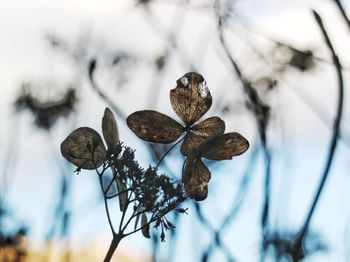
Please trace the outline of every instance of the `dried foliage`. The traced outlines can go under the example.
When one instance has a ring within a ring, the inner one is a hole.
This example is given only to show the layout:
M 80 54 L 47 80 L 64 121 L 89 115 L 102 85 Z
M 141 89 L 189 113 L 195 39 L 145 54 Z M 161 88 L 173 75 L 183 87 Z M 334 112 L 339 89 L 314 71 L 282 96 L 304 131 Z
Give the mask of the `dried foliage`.
M 165 216 L 171 211 L 175 209 L 186 199 L 182 184 L 171 179 L 163 174 L 158 176 L 156 168 L 150 167 L 146 169 L 141 168 L 135 160 L 135 155 L 133 150 L 125 146 L 119 141 L 117 124 L 113 114 L 109 108 L 106 108 L 102 122 L 102 131 L 108 150 L 105 146 L 100 135 L 94 130 L 88 127 L 82 127 L 75 130 L 61 143 L 61 153 L 67 160 L 77 166 L 77 173 L 82 169 L 95 169 L 99 177 L 101 188 L 104 197 L 107 216 L 113 235 L 113 240 L 109 251 L 106 256 L 105 261 L 109 261 L 122 238 L 141 230 L 143 235 L 148 238 L 150 237 L 150 224 L 155 223 L 156 228 L 161 227 L 161 232 L 160 237 L 163 242 L 165 238 L 164 230 L 173 229 Z M 122 215 L 118 229 L 119 230 L 115 230 L 109 211 L 108 200 L 117 197 L 119 198 L 119 205 Z M 135 227 L 131 232 L 126 232 L 132 220 L 135 220 Z M 128 208 L 132 210 L 131 216 L 125 221 L 125 218 Z M 110 168 L 112 171 L 112 178 L 108 180 L 106 173 Z M 138 225 L 139 218 L 141 215 L 141 225 Z M 118 193 L 113 193 L 112 187 Z M 102 170 L 98 170 L 101 166 Z
M 162 143 L 170 143 L 175 141 L 184 133 L 186 133 L 181 148 L 181 153 L 185 156 L 189 154 L 192 149 L 197 147 L 211 134 L 218 131 L 224 134 L 225 124 L 219 117 L 211 117 L 193 126 L 210 108 L 212 103 L 212 97 L 203 76 L 197 73 L 189 72 L 177 80 L 177 86 L 170 91 L 170 98 L 171 104 L 175 112 L 181 119 L 185 125 L 184 127 L 179 123 L 171 118 L 159 112 L 148 110 L 138 111 L 128 116 L 127 123 L 130 129 L 140 138 L 149 142 Z
M 209 137 L 195 149 L 190 153 L 186 161 L 182 178 L 183 184 L 184 182 L 186 192 L 189 197 L 197 201 L 204 200 L 208 194 L 208 183 L 211 177 L 211 174 L 209 170 L 201 160 L 202 157 L 213 160 L 219 160 L 232 159 L 232 157 L 242 154 L 249 148 L 249 142 L 244 137 L 237 133 L 220 134 L 215 133 Z
M 211 177 L 211 173 L 201 160 L 202 157 L 212 160 L 227 160 L 243 153 L 249 148 L 249 143 L 244 137 L 237 133 L 232 133 L 224 134 L 225 128 L 225 122 L 218 117 L 212 117 L 194 125 L 209 109 L 212 103 L 212 98 L 203 76 L 197 73 L 190 72 L 178 79 L 176 88 L 170 91 L 170 99 L 173 109 L 186 125 L 184 127 L 170 117 L 155 111 L 145 110 L 136 112 L 130 115 L 127 119 L 127 123 L 131 130 L 140 138 L 150 142 L 161 143 L 170 143 L 175 141 L 180 137 L 183 132 L 186 132 L 181 148 L 182 155 L 188 156 L 182 176 L 182 180 L 188 197 L 198 201 L 204 200 L 208 194 L 208 183 Z

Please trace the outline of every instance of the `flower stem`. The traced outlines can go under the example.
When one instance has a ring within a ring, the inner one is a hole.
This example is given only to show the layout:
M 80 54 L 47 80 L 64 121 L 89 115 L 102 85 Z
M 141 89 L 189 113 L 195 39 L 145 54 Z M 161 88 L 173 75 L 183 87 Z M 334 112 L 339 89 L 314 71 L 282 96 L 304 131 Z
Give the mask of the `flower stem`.
M 104 260 L 104 262 L 109 262 L 111 259 L 121 240 L 123 236 L 118 234 L 114 234 L 109 248 Z
M 156 169 L 158 168 L 161 163 L 171 150 L 173 150 L 176 145 L 177 145 L 185 139 L 183 138 L 181 139 L 169 148 L 168 150 L 162 157 L 159 161 L 156 167 Z

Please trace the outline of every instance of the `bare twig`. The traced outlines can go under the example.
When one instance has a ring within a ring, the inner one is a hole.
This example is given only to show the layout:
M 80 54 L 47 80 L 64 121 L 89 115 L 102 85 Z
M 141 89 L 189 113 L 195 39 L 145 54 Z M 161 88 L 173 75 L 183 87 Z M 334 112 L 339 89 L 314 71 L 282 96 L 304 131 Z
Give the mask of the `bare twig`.
M 101 98 L 102 99 L 107 103 L 120 118 L 124 120 L 126 117 L 125 113 L 116 105 L 116 103 L 109 99 L 109 97 L 104 94 L 96 83 L 94 79 L 94 72 L 96 68 L 96 65 L 97 63 L 95 59 L 91 59 L 89 63 L 88 71 L 89 75 L 89 79 L 92 87 Z
M 219 39 L 223 49 L 227 56 L 233 68 L 235 73 L 238 77 L 242 84 L 244 92 L 247 96 L 248 103 L 256 119 L 258 129 L 265 160 L 265 172 L 264 195 L 264 201 L 263 205 L 261 223 L 262 227 L 263 241 L 263 247 L 264 245 L 267 234 L 267 230 L 269 210 L 270 195 L 271 173 L 271 154 L 267 144 L 267 134 L 266 136 L 267 127 L 270 116 L 270 107 L 261 100 L 257 92 L 253 87 L 251 83 L 244 77 L 242 72 L 238 64 L 233 57 L 230 52 L 225 40 L 223 32 L 223 28 L 222 19 L 218 16 L 218 27 Z
M 321 194 L 322 190 L 324 189 L 325 183 L 329 175 L 329 172 L 333 162 L 340 131 L 340 125 L 342 116 L 344 99 L 344 86 L 341 65 L 338 57 L 335 51 L 324 26 L 321 17 L 313 9 L 313 14 L 318 25 L 323 35 L 326 44 L 332 56 L 332 59 L 336 70 L 338 81 L 338 95 L 337 110 L 333 126 L 333 131 L 332 135 L 329 149 L 327 154 L 328 154 L 322 177 L 315 196 L 310 209 L 298 237 L 298 242 L 301 242 L 304 237 L 306 236 L 311 219 L 313 215 Z
M 340 1 L 341 0 L 333 0 L 334 2 L 337 6 L 343 18 L 349 29 L 350 31 L 350 21 L 347 15 L 343 6 Z

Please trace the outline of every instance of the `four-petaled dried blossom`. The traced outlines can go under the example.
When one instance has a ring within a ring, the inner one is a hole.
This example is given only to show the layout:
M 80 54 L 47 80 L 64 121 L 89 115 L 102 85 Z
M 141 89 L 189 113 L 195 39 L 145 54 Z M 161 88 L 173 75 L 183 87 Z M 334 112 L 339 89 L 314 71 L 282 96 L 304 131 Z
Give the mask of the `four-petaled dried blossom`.
M 151 110 L 144 110 L 135 112 L 127 117 L 127 123 L 130 129 L 140 138 L 149 142 L 162 143 L 166 144 L 176 141 L 185 131 L 186 133 L 181 149 L 182 154 L 186 156 L 190 153 L 192 149 L 197 147 L 208 137 L 215 132 L 224 133 L 225 127 L 225 122 L 218 117 L 210 117 L 199 123 L 195 124 L 210 108 L 212 103 L 212 97 L 204 79 L 201 74 L 190 72 L 177 80 L 177 86 L 170 91 L 170 98 L 173 109 L 183 122 L 185 127 L 173 119 L 159 112 Z
M 232 159 L 232 157 L 244 153 L 249 147 L 249 142 L 242 136 L 239 133 L 234 132 L 225 134 L 215 133 L 209 137 L 195 149 L 193 149 L 187 158 L 182 176 L 182 180 L 188 197 L 197 201 L 202 201 L 208 196 L 208 183 L 211 177 L 210 171 L 202 161 L 201 158 L 204 158 L 212 160 L 225 160 Z

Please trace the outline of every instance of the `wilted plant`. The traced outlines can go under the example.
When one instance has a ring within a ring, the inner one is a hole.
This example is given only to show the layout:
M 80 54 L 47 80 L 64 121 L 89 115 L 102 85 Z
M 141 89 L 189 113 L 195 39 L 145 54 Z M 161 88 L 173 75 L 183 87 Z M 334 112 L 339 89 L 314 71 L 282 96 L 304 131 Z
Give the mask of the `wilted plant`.
M 185 195 L 183 189 L 182 184 L 174 181 L 165 175 L 158 175 L 156 168 L 150 167 L 145 170 L 140 167 L 135 159 L 134 151 L 120 142 L 118 136 L 117 125 L 112 112 L 107 107 L 102 122 L 103 136 L 107 146 L 107 150 L 104 144 L 101 137 L 95 130 L 88 127 L 81 127 L 72 132 L 61 144 L 61 152 L 64 157 L 78 167 L 76 171 L 78 172 L 82 169 L 95 169 L 98 176 L 103 194 L 106 212 L 113 237 L 110 247 L 104 261 L 109 261 L 121 240 L 128 235 L 141 231 L 145 237 L 150 238 L 150 225 L 153 224 L 156 228 L 161 227 L 161 233 L 160 237 L 163 242 L 165 238 L 164 230 L 173 229 L 172 223 L 167 220 L 166 215 L 173 210 L 182 212 L 186 211 L 177 207 L 185 200 Z M 122 214 L 117 230 L 113 225 L 108 206 L 108 200 L 112 199 L 118 197 L 119 199 L 119 204 Z M 112 171 L 112 178 L 108 179 L 107 172 L 110 168 Z M 134 221 L 134 226 L 130 231 L 129 226 Z M 141 217 L 141 225 L 139 222 Z
M 183 122 L 185 127 L 173 119 L 157 111 L 148 110 L 138 111 L 130 115 L 127 119 L 127 123 L 130 128 L 137 136 L 146 141 L 158 143 L 170 143 L 178 140 L 183 133 L 185 133 L 184 137 L 178 141 L 175 145 L 183 141 L 181 148 L 181 153 L 187 157 L 182 174 L 182 181 L 188 197 L 198 201 L 204 200 L 207 197 L 208 191 L 207 185 L 211 176 L 210 172 L 201 160 L 202 157 L 213 160 L 221 160 L 230 159 L 234 156 L 244 153 L 249 147 L 249 143 L 244 137 L 237 133 L 230 133 L 224 134 L 225 128 L 225 122 L 217 116 L 208 118 L 197 124 L 194 124 L 210 109 L 212 102 L 212 97 L 203 76 L 197 73 L 189 72 L 177 80 L 177 86 L 170 91 L 170 99 L 173 109 Z
M 94 130 L 88 127 L 81 127 L 72 132 L 61 144 L 61 151 L 63 156 L 78 167 L 76 171 L 78 172 L 82 169 L 95 169 L 98 175 L 104 198 L 105 207 L 110 227 L 113 235 L 113 239 L 104 261 L 109 261 L 122 238 L 141 230 L 145 237 L 150 238 L 150 225 L 154 224 L 155 228 L 161 227 L 160 237 L 163 242 L 165 238 L 164 230 L 173 229 L 174 225 L 167 220 L 166 216 L 170 211 L 175 210 L 182 213 L 187 211 L 177 207 L 188 197 L 198 201 L 206 199 L 208 192 L 208 184 L 211 174 L 200 158 L 224 160 L 243 153 L 248 149 L 250 143 L 242 136 L 236 132 L 224 134 L 225 122 L 218 117 L 211 117 L 197 124 L 196 123 L 209 109 L 212 103 L 212 98 L 205 80 L 199 73 L 188 73 L 176 81 L 178 86 L 170 91 L 170 100 L 175 111 L 185 124 L 184 126 L 171 118 L 159 112 L 150 110 L 137 111 L 127 118 L 127 123 L 133 132 L 142 139 L 151 142 L 167 144 L 177 141 L 185 132 L 183 137 L 168 150 L 159 161 L 156 167 L 150 167 L 145 170 L 140 167 L 135 159 L 134 150 L 125 146 L 119 141 L 117 125 L 112 112 L 106 108 L 102 122 L 102 130 L 107 150 L 100 135 Z M 184 162 L 182 174 L 182 182 L 177 182 L 164 175 L 157 175 L 157 168 L 165 157 L 182 140 L 181 153 L 188 158 Z M 108 208 L 108 199 L 119 197 L 120 210 L 122 213 L 118 229 L 114 228 Z M 112 177 L 110 180 L 106 173 L 108 169 L 112 169 Z M 129 226 L 134 219 L 135 227 L 127 232 Z M 141 217 L 141 225 L 137 224 Z M 131 212 L 127 212 L 130 208 Z

